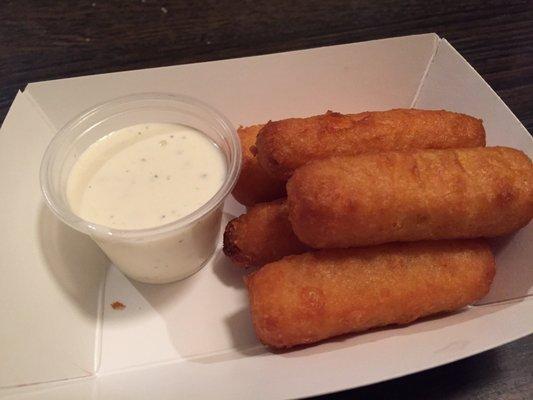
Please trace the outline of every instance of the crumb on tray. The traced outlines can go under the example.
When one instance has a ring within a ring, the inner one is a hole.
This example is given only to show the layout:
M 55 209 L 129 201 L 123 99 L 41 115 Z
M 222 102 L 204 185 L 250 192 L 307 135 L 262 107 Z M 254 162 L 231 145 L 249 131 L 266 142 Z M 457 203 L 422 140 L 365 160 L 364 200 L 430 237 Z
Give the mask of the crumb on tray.
M 114 310 L 122 310 L 126 308 L 126 305 L 118 301 L 116 301 L 112 303 L 111 306 Z

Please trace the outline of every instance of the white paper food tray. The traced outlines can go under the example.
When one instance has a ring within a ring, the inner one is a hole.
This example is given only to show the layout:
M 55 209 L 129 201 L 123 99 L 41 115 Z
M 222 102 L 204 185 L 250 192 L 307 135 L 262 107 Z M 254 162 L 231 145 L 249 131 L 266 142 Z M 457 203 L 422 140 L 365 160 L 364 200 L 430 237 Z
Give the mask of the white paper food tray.
M 210 103 L 224 113 L 236 125 L 322 113 L 329 109 L 347 113 L 405 107 L 447 109 L 483 118 L 489 144 L 517 147 L 533 157 L 533 139 L 503 102 L 448 42 L 433 33 L 254 57 L 83 77 L 30 84 L 16 97 L 0 132 L 0 224 L 3 228 L 0 243 L 0 395 L 15 399 L 46 398 L 127 399 L 146 398 L 283 398 L 307 396 L 369 384 L 448 363 L 514 340 L 533 332 L 533 267 L 533 224 L 513 236 L 493 241 L 497 259 L 497 274 L 491 293 L 478 305 L 456 313 L 411 324 L 334 339 L 321 344 L 284 353 L 272 353 L 259 344 L 253 333 L 241 271 L 234 269 L 219 251 L 203 271 L 182 282 L 157 287 L 130 281 L 114 268 L 91 240 L 63 225 L 49 212 L 41 199 L 38 178 L 39 164 L 47 142 L 62 125 L 83 110 L 105 100 L 137 92 L 172 92 L 190 95 Z M 244 210 L 230 198 L 226 204 L 227 219 Z M 123 311 L 113 310 L 109 304 L 117 300 L 127 305 Z

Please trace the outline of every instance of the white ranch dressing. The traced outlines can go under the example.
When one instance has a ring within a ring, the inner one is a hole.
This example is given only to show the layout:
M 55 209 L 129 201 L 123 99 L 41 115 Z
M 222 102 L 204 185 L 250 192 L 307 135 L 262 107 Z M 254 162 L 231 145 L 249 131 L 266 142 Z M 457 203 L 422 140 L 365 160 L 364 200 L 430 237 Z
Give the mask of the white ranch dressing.
M 85 220 L 116 229 L 138 229 L 151 228 L 169 223 L 191 213 L 207 202 L 222 186 L 226 173 L 226 167 L 224 157 L 221 152 L 207 136 L 190 127 L 173 124 L 151 123 L 128 127 L 108 134 L 93 144 L 81 154 L 70 173 L 67 186 L 67 199 L 73 211 Z
M 211 199 L 222 186 L 226 177 L 227 167 L 223 153 L 206 135 L 190 127 L 174 124 L 150 123 L 128 127 L 110 133 L 90 146 L 79 156 L 70 172 L 67 183 L 67 199 L 74 213 L 88 221 L 116 229 L 137 230 L 165 225 L 193 212 Z M 129 239 L 116 239 L 112 236 L 93 235 L 94 239 L 114 263 L 131 278 L 148 283 L 164 283 L 186 278 L 201 268 L 215 250 L 222 216 L 223 203 L 218 206 L 191 224 L 159 233 L 149 233 Z

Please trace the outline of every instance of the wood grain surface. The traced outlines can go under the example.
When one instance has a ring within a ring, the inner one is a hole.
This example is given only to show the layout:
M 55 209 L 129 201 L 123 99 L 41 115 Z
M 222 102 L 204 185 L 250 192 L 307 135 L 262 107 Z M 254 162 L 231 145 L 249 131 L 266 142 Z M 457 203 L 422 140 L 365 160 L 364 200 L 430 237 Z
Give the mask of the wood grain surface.
M 238 57 L 420 33 L 433 32 L 448 39 L 488 82 L 529 130 L 533 130 L 533 4 L 531 0 L 512 1 L 427 1 L 422 0 L 316 1 L 158 1 L 154 0 L 94 1 L 21 1 L 0 1 L 0 123 L 4 118 L 18 90 L 22 90 L 29 82 L 100 73 Z M 439 368 L 383 383 L 335 394 L 330 398 L 391 399 L 533 399 L 533 335 L 526 338 L 482 354 Z

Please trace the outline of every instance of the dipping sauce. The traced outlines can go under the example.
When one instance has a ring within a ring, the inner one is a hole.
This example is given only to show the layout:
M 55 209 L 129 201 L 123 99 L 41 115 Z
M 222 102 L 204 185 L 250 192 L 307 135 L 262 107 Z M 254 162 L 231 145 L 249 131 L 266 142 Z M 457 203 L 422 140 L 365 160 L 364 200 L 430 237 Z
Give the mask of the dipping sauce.
M 174 93 L 135 93 L 100 104 L 74 117 L 54 137 L 43 156 L 40 172 L 40 181 L 44 199 L 50 208 L 65 224 L 82 233 L 89 235 L 117 268 L 129 278 L 146 283 L 168 283 L 187 278 L 205 266 L 215 253 L 221 242 L 221 224 L 226 198 L 230 193 L 239 175 L 242 160 L 239 138 L 230 121 L 216 110 L 200 101 Z
M 224 156 L 218 147 L 204 134 L 190 127 L 174 124 L 151 123 L 132 126 L 109 133 L 86 149 L 79 157 L 71 170 L 67 185 L 67 199 L 73 211 L 85 220 L 112 228 L 132 230 L 151 228 L 167 224 L 191 213 L 209 201 L 224 183 L 227 168 Z

